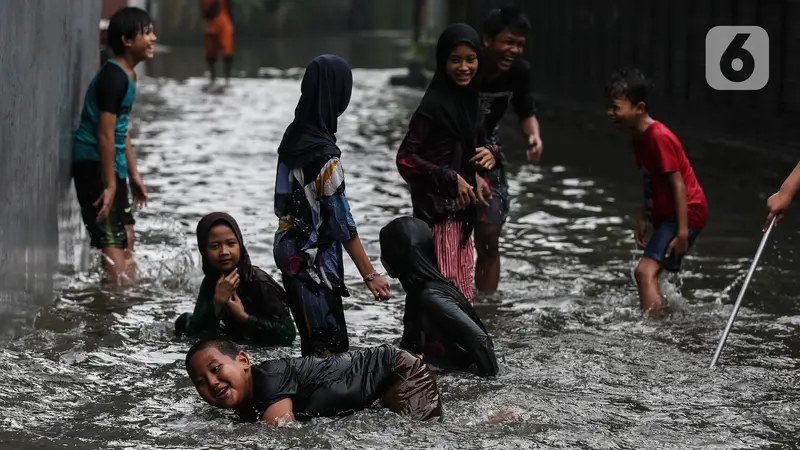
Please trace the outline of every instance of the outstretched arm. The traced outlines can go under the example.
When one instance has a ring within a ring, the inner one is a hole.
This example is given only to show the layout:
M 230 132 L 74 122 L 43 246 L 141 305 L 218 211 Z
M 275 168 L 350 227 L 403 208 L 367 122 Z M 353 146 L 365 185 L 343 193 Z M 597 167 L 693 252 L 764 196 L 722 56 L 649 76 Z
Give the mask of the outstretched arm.
M 764 227 L 764 232 L 774 217 L 776 224 L 782 219 L 785 214 L 785 210 L 789 207 L 794 197 L 800 189 L 800 162 L 786 179 L 778 192 L 769 197 L 767 201 L 767 207 L 769 211 Z

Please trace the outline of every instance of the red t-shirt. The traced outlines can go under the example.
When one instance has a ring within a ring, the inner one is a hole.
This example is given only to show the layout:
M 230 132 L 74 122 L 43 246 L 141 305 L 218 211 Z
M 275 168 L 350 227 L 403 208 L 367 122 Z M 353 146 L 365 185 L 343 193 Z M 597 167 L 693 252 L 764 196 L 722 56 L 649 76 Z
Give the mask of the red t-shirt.
M 634 137 L 633 142 L 636 163 L 651 180 L 653 193 L 650 221 L 657 228 L 664 220 L 677 220 L 672 189 L 665 175 L 672 172 L 680 172 L 686 187 L 688 223 L 688 228 L 703 229 L 706 224 L 708 208 L 704 193 L 697 180 L 678 138 L 664 125 L 658 121 L 654 121 L 642 135 Z

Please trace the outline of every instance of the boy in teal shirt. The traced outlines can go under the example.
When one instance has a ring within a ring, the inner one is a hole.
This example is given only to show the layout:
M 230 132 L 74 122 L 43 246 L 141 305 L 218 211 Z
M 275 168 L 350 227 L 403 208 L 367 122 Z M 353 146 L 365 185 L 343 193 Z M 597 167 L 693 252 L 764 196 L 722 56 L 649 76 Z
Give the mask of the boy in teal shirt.
M 72 173 L 83 220 L 91 239 L 91 246 L 103 251 L 103 266 L 110 280 L 116 284 L 121 284 L 123 274 L 130 280 L 136 275 L 132 256 L 134 236 L 133 229 L 134 222 L 128 197 L 128 178 L 130 178 L 132 197 L 137 208 L 147 203 L 147 192 L 137 169 L 128 132 L 128 121 L 135 95 L 135 78 L 134 67 L 140 62 L 152 58 L 156 39 L 149 14 L 140 8 L 126 7 L 116 12 L 110 19 L 107 33 L 109 46 L 115 55 L 103 65 L 87 89 L 79 126 L 75 134 Z

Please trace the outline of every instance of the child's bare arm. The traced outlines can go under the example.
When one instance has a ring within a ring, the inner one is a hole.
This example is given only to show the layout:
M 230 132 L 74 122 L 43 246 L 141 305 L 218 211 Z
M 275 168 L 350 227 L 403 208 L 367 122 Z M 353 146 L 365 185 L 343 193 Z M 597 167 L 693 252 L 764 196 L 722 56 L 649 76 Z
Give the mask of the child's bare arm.
M 675 202 L 675 208 L 678 227 L 678 235 L 688 236 L 688 215 L 686 187 L 680 172 L 671 172 L 666 175 L 670 185 Z
M 793 196 L 800 190 L 800 163 L 798 163 L 794 170 L 791 173 L 784 182 L 780 190 L 784 190 L 789 193 Z
M 114 68 L 112 64 L 108 64 L 99 72 L 94 85 L 94 93 L 96 97 L 99 112 L 97 132 L 97 142 L 100 159 L 104 190 L 100 198 L 95 202 L 95 206 L 100 206 L 100 211 L 98 215 L 98 221 L 102 221 L 109 214 L 116 191 L 115 157 L 116 153 L 115 144 L 115 131 L 118 117 L 123 113 L 123 103 L 127 92 L 129 81 L 123 70 Z
M 147 204 L 148 200 L 148 195 L 147 190 L 143 183 L 142 178 L 138 170 L 135 159 L 130 134 L 128 134 L 125 141 L 126 147 L 125 154 L 130 182 L 131 191 L 134 203 L 137 209 Z
M 679 254 L 685 253 L 688 249 L 688 209 L 687 202 L 686 187 L 680 172 L 671 172 L 666 174 L 674 199 L 677 224 L 677 235 L 669 245 L 666 255 L 670 254 L 674 251 Z
M 359 235 L 355 235 L 343 243 L 344 248 L 349 255 L 359 271 L 368 287 L 376 299 L 386 300 L 391 298 L 388 282 L 379 275 L 378 275 L 365 251 Z
M 767 203 L 767 207 L 769 211 L 764 227 L 764 231 L 775 217 L 776 225 L 783 217 L 785 211 L 791 203 L 794 197 L 800 189 L 800 162 L 783 183 L 779 191 L 768 198 Z
M 137 178 L 140 177 L 136 163 L 133 150 L 132 145 L 130 134 L 128 134 L 125 142 L 126 146 L 125 153 L 128 170 L 128 175 L 133 178 Z
M 101 111 L 99 117 L 97 134 L 98 148 L 100 156 L 104 190 L 109 192 L 102 195 L 98 201 L 102 201 L 101 210 L 98 215 L 98 222 L 106 218 L 109 213 L 116 189 L 115 158 L 115 147 L 114 132 L 116 125 L 117 115 L 111 112 Z
M 264 422 L 270 425 L 280 426 L 294 421 L 293 408 L 293 404 L 291 399 L 285 398 L 268 407 L 263 416 Z
M 538 163 L 542 153 L 543 147 L 540 132 L 540 126 L 537 117 L 534 115 L 522 119 L 520 123 L 523 132 L 527 137 L 529 147 L 527 150 L 528 163 Z

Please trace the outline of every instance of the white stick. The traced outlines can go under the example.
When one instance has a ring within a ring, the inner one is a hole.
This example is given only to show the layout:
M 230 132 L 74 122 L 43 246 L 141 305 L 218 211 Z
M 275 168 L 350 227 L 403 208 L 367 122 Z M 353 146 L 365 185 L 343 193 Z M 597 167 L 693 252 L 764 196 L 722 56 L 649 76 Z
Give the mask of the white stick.
M 775 223 L 775 218 L 773 218 L 763 236 L 754 258 L 734 306 L 733 310 L 725 328 L 710 365 L 710 368 L 713 368 L 717 362 L 725 343 L 733 323 L 740 308 L 744 294 L 750 282 L 771 231 Z

